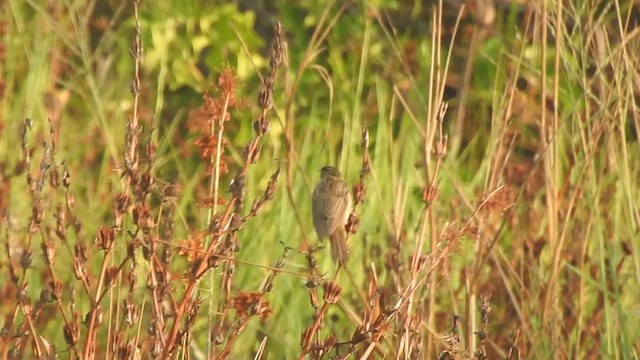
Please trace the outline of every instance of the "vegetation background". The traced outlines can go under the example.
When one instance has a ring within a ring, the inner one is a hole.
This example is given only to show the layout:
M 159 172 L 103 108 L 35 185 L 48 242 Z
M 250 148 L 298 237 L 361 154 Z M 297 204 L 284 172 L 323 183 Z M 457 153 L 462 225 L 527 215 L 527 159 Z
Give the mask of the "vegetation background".
M 640 4 L 633 0 L 508 1 L 504 0 L 235 1 L 176 1 L 6 0 L 0 6 L 0 233 L 3 243 L 0 259 L 0 357 L 5 358 L 318 358 L 563 359 L 637 358 L 640 351 L 640 105 Z M 331 262 L 326 243 L 319 244 L 311 221 L 310 196 L 322 165 L 336 165 L 351 185 L 358 204 L 349 222 L 351 259 L 343 270 Z

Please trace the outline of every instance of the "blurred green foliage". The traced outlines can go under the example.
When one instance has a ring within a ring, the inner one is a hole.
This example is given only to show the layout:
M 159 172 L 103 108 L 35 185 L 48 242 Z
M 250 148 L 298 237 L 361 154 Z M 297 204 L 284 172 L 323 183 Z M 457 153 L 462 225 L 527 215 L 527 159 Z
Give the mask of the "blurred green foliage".
M 200 203 L 208 188 L 207 169 L 196 154 L 190 122 L 204 95 L 217 96 L 216 79 L 223 68 L 234 68 L 243 105 L 225 126 L 226 159 L 234 171 L 240 164 L 244 146 L 253 133 L 253 123 L 259 111 L 256 100 L 268 65 L 270 30 L 277 20 L 283 24 L 287 42 L 286 65 L 276 79 L 271 129 L 264 141 L 260 162 L 251 167 L 247 181 L 247 207 L 263 193 L 271 173 L 280 165 L 284 171 L 275 196 L 263 214 L 249 221 L 241 234 L 239 260 L 270 267 L 288 246 L 295 249 L 285 268 L 303 274 L 308 266 L 299 251 L 301 242 L 317 244 L 310 216 L 310 194 L 322 165 L 337 165 L 352 184 L 357 180 L 362 155 L 360 133 L 365 126 L 371 132 L 371 175 L 358 233 L 351 240 L 350 277 L 342 273 L 337 281 L 345 288 L 343 300 L 358 316 L 364 306 L 360 297 L 373 268 L 389 288 L 402 282 L 383 260 L 399 238 L 406 256 L 413 248 L 425 206 L 421 195 L 427 182 L 425 166 L 433 173 L 433 151 L 425 155 L 422 129 L 432 122 L 436 79 L 445 84 L 443 98 L 451 106 L 444 120 L 444 134 L 458 147 L 446 156 L 435 181 L 441 196 L 433 206 L 432 234 L 439 234 L 446 224 L 465 221 L 491 185 L 505 185 L 523 193 L 508 224 L 498 233 L 491 259 L 478 272 L 478 290 L 494 293 L 490 335 L 502 350 L 509 346 L 510 336 L 527 320 L 523 332 L 530 358 L 553 358 L 556 341 L 543 323 L 539 301 L 548 285 L 552 260 L 546 239 L 549 224 L 544 172 L 538 157 L 547 150 L 540 137 L 540 109 L 553 95 L 540 93 L 541 48 L 523 29 L 525 7 L 515 2 L 500 7 L 494 27 L 470 55 L 471 41 L 479 30 L 471 15 L 464 16 L 450 50 L 457 11 L 445 10 L 440 53 L 434 53 L 433 20 L 435 7 L 431 2 L 402 0 L 340 1 L 142 1 L 140 21 L 144 46 L 141 105 L 143 135 L 158 143 L 158 158 L 153 168 L 160 184 L 177 183 L 183 187 L 176 216 L 176 242 L 207 226 L 208 215 Z M 0 164 L 12 191 L 0 205 L 10 209 L 18 228 L 23 229 L 32 209 L 23 175 L 11 177 L 20 161 L 18 130 L 22 119 L 33 118 L 34 127 L 28 138 L 36 160 L 43 155 L 38 145 L 49 136 L 47 118 L 53 118 L 60 127 L 57 160 L 69 166 L 84 238 L 91 239 L 101 224 L 113 218 L 112 203 L 122 185 L 115 164 L 121 159 L 127 119 L 131 116 L 133 63 L 129 54 L 135 28 L 130 2 L 71 0 L 61 2 L 8 0 L 3 6 L 2 98 L 0 102 Z M 640 272 L 628 262 L 619 266 L 627 273 L 619 276 L 611 266 L 628 254 L 620 249 L 637 235 L 638 166 L 631 161 L 640 155 L 636 139 L 616 130 L 638 127 L 613 105 L 619 101 L 632 110 L 633 91 L 600 101 L 587 75 L 595 73 L 580 21 L 568 29 L 563 48 L 547 45 L 547 79 L 554 79 L 556 51 L 561 55 L 557 104 L 561 125 L 557 134 L 557 194 L 562 210 L 558 216 L 571 255 L 559 262 L 564 266 L 558 284 L 572 294 L 563 305 L 575 325 L 563 340 L 570 355 L 585 356 L 593 348 L 601 349 L 604 357 L 622 357 L 640 337 L 632 317 L 625 317 L 621 304 L 632 304 L 639 286 L 629 279 Z M 304 278 L 280 273 L 270 296 L 271 319 L 251 321 L 232 350 L 235 358 L 249 358 L 267 335 L 267 358 L 292 358 L 299 354 L 301 333 L 314 321 Z M 437 291 L 418 300 L 433 305 L 435 332 L 447 332 L 449 315 L 462 313 L 468 304 L 468 272 L 477 256 L 477 243 L 467 240 L 440 275 Z M 202 355 L 210 345 L 208 335 L 220 293 L 218 273 L 200 284 L 199 296 L 207 303 L 193 329 L 192 353 Z M 267 272 L 262 267 L 238 264 L 232 291 L 257 291 Z M 323 337 L 331 331 L 347 341 L 356 327 L 341 309 L 332 307 Z M 608 330 L 599 341 L 605 345 L 583 344 L 588 319 Z M 66 346 L 57 322 L 45 327 L 60 350 Z M 455 118 L 464 87 L 467 114 L 459 124 Z M 334 268 L 324 250 L 319 256 L 321 270 L 331 273 Z M 41 280 L 35 276 L 29 295 L 36 299 Z M 226 197 L 232 172 L 223 176 L 222 188 Z M 514 86 L 522 97 L 511 103 L 507 97 Z M 463 79 L 468 60 L 473 69 L 467 85 Z M 502 158 L 503 142 L 509 144 L 510 157 Z M 449 75 L 443 76 L 445 62 L 451 54 Z M 596 321 L 606 306 L 606 324 Z M 513 105 L 514 110 L 505 119 L 504 110 Z M 18 235 L 10 235 L 10 241 L 21 242 Z M 177 267 L 176 280 L 186 271 Z M 577 295 L 573 285 L 584 286 Z M 60 263 L 71 258 L 61 254 Z M 146 294 L 142 285 L 136 294 Z

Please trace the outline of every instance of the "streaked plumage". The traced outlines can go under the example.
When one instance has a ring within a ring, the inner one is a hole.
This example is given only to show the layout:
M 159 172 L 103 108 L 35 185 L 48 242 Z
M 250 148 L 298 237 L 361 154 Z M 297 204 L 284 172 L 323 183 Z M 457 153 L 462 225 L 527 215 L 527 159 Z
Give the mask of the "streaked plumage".
M 352 201 L 348 185 L 341 179 L 339 171 L 333 167 L 325 166 L 320 171 L 321 177 L 313 193 L 312 202 L 312 206 L 313 220 L 316 231 L 321 240 L 328 235 L 331 243 L 331 251 L 333 260 L 341 265 L 346 264 L 348 257 L 347 234 L 345 226 L 349 218 L 352 206 Z

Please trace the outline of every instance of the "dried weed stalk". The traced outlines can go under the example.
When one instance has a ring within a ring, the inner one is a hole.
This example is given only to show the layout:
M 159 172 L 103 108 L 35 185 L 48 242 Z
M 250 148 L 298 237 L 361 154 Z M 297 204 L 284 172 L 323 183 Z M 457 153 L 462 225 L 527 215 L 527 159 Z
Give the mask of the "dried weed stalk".
M 234 297 L 231 293 L 231 286 L 236 264 L 234 260 L 235 253 L 239 250 L 238 233 L 249 218 L 256 216 L 266 203 L 273 198 L 279 173 L 279 168 L 274 172 L 262 197 L 254 201 L 249 214 L 244 216 L 246 176 L 249 165 L 257 162 L 260 154 L 261 140 L 270 128 L 269 111 L 272 107 L 274 84 L 277 71 L 282 64 L 283 50 L 282 30 L 279 23 L 275 30 L 270 65 L 270 71 L 264 82 L 258 101 L 261 112 L 254 124 L 255 135 L 244 149 L 243 162 L 234 177 L 230 186 L 231 198 L 221 212 L 217 211 L 219 192 L 218 188 L 221 171 L 226 169 L 226 165 L 221 160 L 224 122 L 230 120 L 229 109 L 230 105 L 237 104 L 234 97 L 235 85 L 234 77 L 227 71 L 220 77 L 219 86 L 222 91 L 222 102 L 208 97 L 205 102 L 210 126 L 218 125 L 215 139 L 208 138 L 200 141 L 201 156 L 209 156 L 212 173 L 212 208 L 209 227 L 206 232 L 209 241 L 203 252 L 195 256 L 186 279 L 184 296 L 175 309 L 175 315 L 163 351 L 163 357 L 169 356 L 182 341 L 189 328 L 188 324 L 183 324 L 182 320 L 193 301 L 194 292 L 199 281 L 210 269 L 222 265 L 221 290 L 218 312 L 220 314 L 218 323 L 212 331 L 211 338 L 215 345 L 227 343 L 216 356 L 225 359 L 230 353 L 231 347 L 237 337 L 244 329 L 249 318 L 254 315 L 269 316 L 268 304 L 264 298 L 265 292 L 239 294 Z M 228 325 L 228 309 L 235 309 L 238 314 L 234 325 Z M 245 304 L 250 304 L 248 310 Z
M 261 111 L 254 125 L 256 134 L 245 148 L 243 161 L 233 179 L 230 200 L 221 200 L 220 179 L 230 168 L 224 157 L 224 124 L 231 119 L 229 110 L 241 103 L 235 97 L 235 75 L 228 69 L 219 78 L 220 98 L 205 96 L 203 108 L 207 127 L 195 143 L 207 167 L 211 185 L 208 200 L 209 224 L 207 230 L 190 234 L 186 247 L 174 245 L 174 216 L 180 186 L 172 184 L 158 185 L 154 171 L 157 149 L 144 125 L 149 122 L 141 116 L 142 86 L 141 66 L 144 53 L 138 9 L 140 0 L 134 1 L 135 34 L 130 52 L 135 67 L 131 87 L 134 107 L 126 125 L 119 184 L 113 185 L 120 190 L 113 196 L 111 220 L 100 225 L 93 236 L 84 233 L 81 217 L 77 213 L 71 189 L 74 182 L 65 163 L 57 161 L 57 119 L 49 119 L 49 136 L 38 149 L 31 148 L 28 140 L 32 122 L 27 118 L 20 127 L 21 159 L 12 176 L 24 174 L 30 195 L 31 211 L 27 226 L 21 230 L 3 203 L 1 211 L 5 254 L 10 283 L 5 286 L 15 294 L 14 315 L 7 319 L 1 332 L 0 357 L 49 359 L 57 356 L 53 335 L 43 331 L 43 325 L 51 318 L 60 318 L 66 349 L 75 358 L 168 358 L 180 351 L 185 353 L 202 303 L 195 293 L 197 285 L 209 269 L 223 265 L 219 333 L 224 332 L 225 345 L 215 356 L 225 359 L 230 354 L 234 341 L 252 317 L 267 318 L 271 311 L 266 296 L 272 289 L 275 278 L 281 273 L 290 250 L 286 249 L 271 269 L 259 291 L 230 293 L 236 261 L 235 254 L 239 250 L 238 234 L 249 219 L 257 216 L 276 191 L 279 169 L 274 171 L 262 196 L 254 200 L 249 211 L 245 214 L 245 180 L 249 166 L 258 161 L 263 137 L 269 129 L 275 78 L 283 56 L 282 29 L 277 25 L 269 72 L 258 100 Z M 189 262 L 188 271 L 182 278 L 171 270 L 172 260 Z M 42 278 L 38 299 L 29 297 L 30 279 Z M 9 191 L 9 183 L 2 182 L 2 192 Z M 40 162 L 34 167 L 34 150 Z M 235 311 L 233 318 L 227 315 L 230 309 Z M 152 199 L 159 193 L 160 202 Z M 2 176 L 7 176 L 3 163 Z

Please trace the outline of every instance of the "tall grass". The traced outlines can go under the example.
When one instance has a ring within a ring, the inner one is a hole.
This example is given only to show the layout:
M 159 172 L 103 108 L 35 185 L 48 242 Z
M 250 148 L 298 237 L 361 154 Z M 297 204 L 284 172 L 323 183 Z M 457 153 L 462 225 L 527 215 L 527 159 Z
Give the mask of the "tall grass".
M 473 8 L 419 2 L 279 4 L 271 15 L 256 1 L 243 13 L 232 4 L 130 2 L 115 7 L 79 0 L 60 3 L 9 1 L 1 5 L 0 154 L 1 316 L 0 353 L 3 358 L 446 358 L 636 358 L 640 349 L 639 308 L 640 146 L 638 6 L 631 1 L 541 1 L 530 4 L 480 2 Z M 310 217 L 311 193 L 323 165 L 336 165 L 351 185 L 356 206 L 349 220 L 351 259 L 343 269 L 331 263 L 327 243 L 318 243 Z

